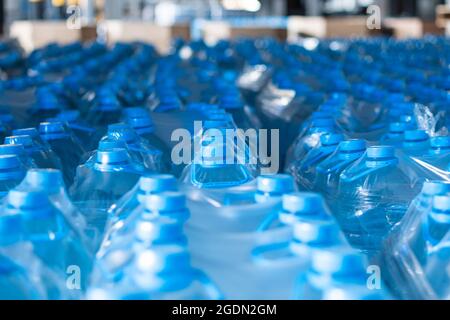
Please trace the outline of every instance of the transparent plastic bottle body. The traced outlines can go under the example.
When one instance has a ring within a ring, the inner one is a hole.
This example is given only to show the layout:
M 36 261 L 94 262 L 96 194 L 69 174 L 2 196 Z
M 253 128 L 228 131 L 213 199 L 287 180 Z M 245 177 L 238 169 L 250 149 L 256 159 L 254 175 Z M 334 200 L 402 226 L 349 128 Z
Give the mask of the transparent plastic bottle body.
M 364 157 L 342 172 L 340 179 L 335 214 L 351 245 L 362 250 L 371 252 L 379 250 L 382 242 L 392 229 L 403 217 L 411 200 L 418 194 L 417 186 L 411 185 L 409 177 L 398 167 L 398 162 L 392 147 L 369 147 Z
M 96 146 L 92 144 L 99 141 L 95 141 L 96 133 L 96 129 L 83 122 L 81 119 L 80 111 L 76 110 L 67 110 L 58 114 L 54 119 L 46 119 L 51 122 L 62 122 L 73 132 L 76 137 L 81 143 L 83 147 L 87 150 L 91 150 Z
M 77 166 L 80 164 L 80 160 L 85 152 L 83 147 L 82 147 L 77 139 L 68 132 L 62 123 L 55 122 L 53 123 L 40 123 L 40 132 L 43 139 L 48 142 L 52 149 L 58 156 L 61 161 L 62 166 L 62 170 L 66 184 L 70 186 L 72 184 Z
M 98 242 L 98 235 L 95 229 L 91 229 L 88 227 L 86 219 L 70 199 L 65 187 L 61 171 L 54 169 L 30 169 L 21 183 L 16 189 L 27 192 L 41 192 L 46 194 L 54 207 L 63 215 L 66 221 L 70 226 L 73 231 L 87 249 L 93 252 L 92 242 Z
M 317 177 L 314 184 L 314 191 L 319 192 L 324 195 L 325 199 L 330 207 L 330 208 L 334 209 L 334 201 L 338 190 L 340 174 L 347 168 L 360 158 L 362 157 L 366 149 L 366 142 L 362 140 L 350 140 L 348 141 L 341 142 L 337 150 L 330 156 L 317 166 Z
M 8 195 L 4 207 L 4 212 L 8 215 L 19 215 L 21 220 L 24 236 L 29 242 L 33 244 L 33 252 L 40 258 L 47 268 L 62 275 L 63 276 L 69 270 L 77 270 L 80 275 L 77 285 L 71 294 L 75 298 L 80 298 L 87 285 L 88 278 L 91 271 L 92 256 L 86 248 L 76 233 L 67 222 L 63 214 L 53 206 L 45 193 L 13 190 Z
M 292 193 L 283 195 L 283 210 L 281 214 L 286 217 L 283 225 L 273 225 L 268 228 L 260 228 L 257 233 L 252 234 L 254 238 L 260 240 L 254 242 L 251 250 L 238 266 L 230 264 L 227 268 L 228 272 L 219 267 L 227 262 L 210 266 L 206 269 L 216 281 L 224 292 L 233 299 L 295 299 L 296 279 L 307 270 L 310 262 L 310 254 L 314 247 L 334 246 L 335 242 L 339 242 L 344 240 L 336 223 L 325 209 L 318 205 L 323 205 L 323 200 L 319 195 L 303 193 Z
M 184 235 L 183 226 L 189 216 L 184 195 L 176 192 L 164 192 L 159 194 L 145 195 L 139 198 L 140 206 L 135 210 L 136 218 L 112 237 L 111 245 L 104 253 L 98 256 L 92 287 L 88 295 L 90 299 L 105 298 L 120 299 L 187 299 L 191 300 L 204 299 L 219 299 L 220 295 L 215 287 L 205 275 L 190 266 L 190 256 L 187 249 L 187 241 Z
M 115 149 L 110 151 L 99 151 L 84 164 L 78 167 L 74 183 L 70 189 L 70 195 L 75 205 L 79 208 L 86 218 L 89 228 L 96 228 L 101 238 L 102 237 L 108 216 L 107 210 L 125 194 L 135 186 L 144 170 L 140 165 L 132 161 L 130 156 L 126 149 Z
M 317 174 L 317 166 L 335 151 L 341 141 L 344 140 L 344 136 L 340 134 L 326 134 L 321 136 L 320 140 L 320 145 L 314 148 L 307 153 L 305 157 L 301 161 L 297 162 L 294 169 L 296 181 L 302 189 L 309 190 L 313 189 Z
M 22 136 L 14 136 L 5 138 L 5 145 L 22 145 L 24 148 L 28 156 L 33 162 L 36 166 L 40 168 L 44 168 L 61 169 L 62 167 L 61 161 L 59 158 L 52 150 L 43 148 L 33 142 L 33 137 L 26 135 Z
M 152 119 L 146 109 L 140 108 L 129 108 L 124 110 L 124 120 L 147 144 L 152 146 L 162 152 L 162 159 L 164 166 L 165 172 L 171 168 L 171 158 L 170 160 L 171 151 L 165 143 L 156 135 L 156 131 L 155 126 Z
M 236 189 L 234 196 L 230 193 L 227 198 L 228 203 L 216 202 L 211 197 L 209 203 L 195 198 L 192 193 L 188 203 L 192 215 L 186 226 L 186 232 L 188 236 L 194 265 L 208 274 L 223 292 L 227 299 L 234 299 L 238 298 L 249 299 L 254 295 L 261 298 L 276 297 L 281 297 L 282 293 L 276 290 L 264 293 L 260 291 L 265 282 L 264 278 L 270 274 L 269 270 L 254 263 L 252 257 L 252 251 L 259 246 L 289 241 L 292 236 L 291 228 L 280 228 L 262 231 L 257 229 L 265 218 L 274 214 L 281 208 L 281 196 L 286 192 L 294 191 L 294 185 L 292 177 L 282 175 L 278 176 L 262 176 L 258 178 L 257 186 L 250 189 Z M 298 267 L 298 262 L 292 262 L 290 268 Z M 235 290 L 238 283 L 242 290 Z M 227 191 L 232 193 L 232 188 Z
M 105 229 L 105 235 L 103 239 L 102 244 L 99 250 L 99 254 L 105 251 L 111 244 L 112 239 L 122 230 L 133 224 L 141 215 L 138 209 L 139 208 L 141 199 L 148 195 L 157 194 L 164 192 L 177 191 L 178 188 L 176 179 L 170 175 L 147 175 L 140 178 L 136 186 L 108 209 L 108 218 Z
M 434 246 L 443 239 L 443 234 L 448 227 L 443 219 L 442 223 L 437 223 L 433 217 L 433 201 L 435 197 L 447 194 L 450 190 L 450 184 L 440 181 L 431 181 L 425 182 L 421 193 L 412 201 L 407 213 L 401 223 L 392 233 L 385 243 L 381 260 L 387 271 L 384 276 L 386 282 L 395 296 L 402 299 L 429 299 L 437 298 L 427 281 L 421 280 L 426 272 L 426 268 L 429 257 L 429 252 L 435 252 Z M 441 274 L 444 269 L 439 270 L 435 270 L 435 275 Z

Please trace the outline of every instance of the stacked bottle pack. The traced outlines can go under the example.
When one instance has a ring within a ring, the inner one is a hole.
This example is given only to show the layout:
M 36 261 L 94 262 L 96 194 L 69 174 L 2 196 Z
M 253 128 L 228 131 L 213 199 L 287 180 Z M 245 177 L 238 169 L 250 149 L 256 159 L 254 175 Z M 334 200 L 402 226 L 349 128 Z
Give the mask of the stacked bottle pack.
M 3 76 L 0 85 L 0 158 L 0 299 L 345 299 L 356 300 L 389 299 L 450 299 L 450 139 L 448 135 L 450 99 L 450 42 L 444 38 L 432 37 L 419 40 L 398 41 L 387 39 L 305 41 L 290 45 L 270 39 L 222 41 L 211 47 L 202 42 L 176 41 L 170 53 L 162 56 L 150 45 L 142 43 L 121 43 L 108 47 L 98 43 L 61 45 L 51 44 L 26 55 L 15 42 L 0 42 L 0 66 Z

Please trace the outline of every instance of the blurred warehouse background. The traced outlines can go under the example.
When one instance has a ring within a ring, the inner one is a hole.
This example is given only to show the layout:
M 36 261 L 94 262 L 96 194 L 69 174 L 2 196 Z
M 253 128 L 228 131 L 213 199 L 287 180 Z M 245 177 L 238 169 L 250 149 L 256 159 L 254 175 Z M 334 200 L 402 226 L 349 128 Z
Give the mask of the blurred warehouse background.
M 285 40 L 295 41 L 297 37 L 340 37 L 367 36 L 383 34 L 395 36 L 399 38 L 421 37 L 428 33 L 439 34 L 449 33 L 450 9 L 450 0 L 0 0 L 0 24 L 3 37 L 16 37 L 27 51 L 50 42 L 69 42 L 79 39 L 86 41 L 97 39 L 110 42 L 133 40 L 141 40 L 153 42 L 161 51 L 167 50 L 174 38 L 196 39 L 201 38 L 211 42 L 226 38 L 242 36 L 270 36 Z

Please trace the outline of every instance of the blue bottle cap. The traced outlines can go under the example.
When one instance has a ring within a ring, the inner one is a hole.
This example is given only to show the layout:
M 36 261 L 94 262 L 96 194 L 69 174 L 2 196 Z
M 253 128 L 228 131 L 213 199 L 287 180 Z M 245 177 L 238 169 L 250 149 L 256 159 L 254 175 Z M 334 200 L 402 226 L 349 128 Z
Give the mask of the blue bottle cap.
M 329 274 L 338 275 L 344 277 L 360 276 L 364 278 L 367 276 L 366 269 L 367 265 L 367 261 L 364 255 L 350 247 L 344 246 L 338 249 L 328 250 L 319 250 L 314 252 L 312 256 L 312 268 L 317 272 L 323 274 Z
M 30 186 L 48 191 L 57 188 L 64 187 L 64 184 L 62 172 L 60 170 L 52 169 L 30 169 L 27 173 L 25 177 L 25 182 L 29 184 Z
M 6 144 L 4 145 L 0 145 L 0 155 L 16 155 L 21 156 L 26 154 L 26 151 L 23 145 L 17 144 L 19 145 L 14 145 Z
M 26 128 L 22 129 L 17 129 L 12 131 L 13 135 L 17 136 L 21 136 L 25 135 L 29 136 L 33 138 L 35 138 L 39 136 L 39 133 L 37 129 L 35 128 Z
M 327 134 L 321 135 L 320 139 L 322 147 L 323 146 L 335 146 L 339 144 L 340 142 L 344 140 L 344 136 L 341 134 L 337 134 L 329 133 L 331 134 Z
M 151 211 L 180 211 L 186 209 L 186 198 L 183 193 L 175 192 L 163 192 L 165 193 L 146 195 L 142 200 L 145 204 L 146 208 Z
M 367 149 L 367 157 L 371 159 L 380 159 L 391 158 L 395 158 L 395 148 L 391 146 L 373 146 L 368 148 Z
M 277 174 L 279 175 L 259 176 L 257 179 L 257 190 L 264 193 L 277 193 L 281 194 L 286 193 L 290 193 L 294 191 L 294 180 L 292 176 L 285 174 Z
M 431 138 L 430 143 L 432 149 L 446 149 L 450 148 L 450 136 L 437 136 Z
M 293 223 L 293 233 L 294 239 L 298 242 L 312 246 L 316 246 L 327 247 L 342 243 L 341 232 L 339 227 L 334 220 L 330 219 L 331 220 L 316 221 L 318 220 L 308 221 L 299 220 Z
M 42 134 L 50 134 L 61 133 L 65 133 L 65 128 L 63 123 L 61 122 L 44 122 L 39 125 L 39 132 Z
M 17 155 L 0 155 L 0 170 L 7 170 L 20 168 L 21 163 L 20 160 Z
M 101 151 L 111 151 L 114 149 L 126 149 L 126 142 L 122 140 L 103 140 L 99 142 L 98 150 Z
M 438 195 L 433 198 L 433 210 L 442 211 L 450 211 L 450 196 L 446 195 Z
M 404 136 L 405 142 L 420 142 L 427 141 L 429 138 L 428 134 L 425 131 L 421 130 L 407 130 L 409 131 L 405 131 Z
M 177 191 L 178 187 L 177 186 L 177 181 L 175 177 L 171 175 L 163 174 L 156 175 L 150 175 L 141 177 L 139 181 L 139 188 L 143 191 L 149 193 L 159 193 L 169 191 Z
M 389 127 L 389 128 L 390 133 L 398 134 L 402 134 L 407 130 L 407 126 L 406 123 L 398 122 L 394 123 L 391 123 Z
M 320 194 L 312 193 L 306 193 L 297 192 L 299 193 L 294 193 L 283 195 L 282 201 L 284 210 L 291 213 L 299 213 L 302 215 L 304 214 L 309 216 L 315 213 L 321 213 L 325 210 L 326 206 L 323 198 Z
M 114 150 L 106 151 L 97 151 L 97 163 L 106 165 L 110 165 L 128 162 L 129 160 L 129 155 L 126 149 L 112 149 Z
M 33 142 L 32 137 L 23 135 L 25 136 L 16 136 L 6 137 L 5 140 L 5 144 L 16 145 L 21 145 L 25 147 L 28 147 L 33 145 Z
M 350 140 L 344 141 L 339 144 L 339 150 L 342 152 L 349 153 L 358 152 L 362 152 L 366 150 L 366 145 L 367 147 L 366 141 L 362 140 L 358 140 L 356 139 L 354 140 Z

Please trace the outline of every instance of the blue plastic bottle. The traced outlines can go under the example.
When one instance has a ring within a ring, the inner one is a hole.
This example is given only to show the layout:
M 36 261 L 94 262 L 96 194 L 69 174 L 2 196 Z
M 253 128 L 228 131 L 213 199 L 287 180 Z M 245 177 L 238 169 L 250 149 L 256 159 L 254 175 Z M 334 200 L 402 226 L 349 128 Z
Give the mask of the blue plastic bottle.
M 111 206 L 136 185 L 140 177 L 144 172 L 143 167 L 133 161 L 126 149 L 115 149 L 108 151 L 97 151 L 96 156 L 77 168 L 77 174 L 75 178 L 74 183 L 70 189 L 70 194 L 74 203 L 82 212 L 86 217 L 89 227 L 97 229 L 101 237 L 104 231 L 106 221 L 108 217 L 107 211 Z
M 366 142 L 363 140 L 350 140 L 341 142 L 335 152 L 316 167 L 316 175 L 317 175 L 314 186 L 314 190 L 323 194 L 330 207 L 333 208 L 333 204 L 338 190 L 340 174 L 348 167 L 363 156 L 366 150 Z
M 129 125 L 123 123 L 108 125 L 108 135 L 101 140 L 104 141 L 120 140 L 125 142 L 130 153 L 134 160 L 141 163 L 151 172 L 156 173 L 168 171 L 168 164 L 163 162 L 163 152 L 142 139 Z
M 52 283 L 55 279 L 59 279 L 58 275 L 45 267 L 42 261 L 33 253 L 33 246 L 28 240 L 24 239 L 23 221 L 21 215 L 0 215 L 0 299 L 5 300 L 36 300 L 64 298 L 56 288 L 58 287 L 57 282 Z M 59 285 L 61 289 L 65 282 L 60 281 Z
M 47 150 L 43 148 L 39 145 L 34 142 L 32 136 L 13 136 L 5 138 L 5 144 L 10 145 L 21 145 L 25 150 L 28 155 L 33 161 L 36 166 L 40 168 L 46 168 L 61 169 L 62 165 L 60 160 L 58 156 L 52 151 L 47 149 Z
M 320 143 L 317 147 L 310 150 L 302 160 L 296 163 L 294 170 L 296 180 L 300 187 L 307 190 L 313 190 L 315 182 L 317 176 L 317 172 L 316 167 L 322 163 L 325 160 L 332 154 L 335 152 L 340 142 L 344 140 L 344 136 L 341 134 L 325 134 L 320 137 Z
M 340 229 L 323 205 L 323 200 L 318 194 L 294 193 L 283 195 L 283 210 L 280 216 L 284 224 L 276 225 L 271 225 L 266 228 L 260 228 L 257 233 L 231 234 L 225 239 L 236 242 L 234 250 L 217 249 L 218 253 L 227 254 L 222 260 L 211 260 L 213 253 L 200 259 L 198 255 L 194 261 L 210 275 L 230 299 L 294 299 L 296 280 L 301 273 L 306 271 L 309 264 L 311 252 L 314 248 L 333 246 L 344 241 Z M 216 237 L 216 246 L 220 245 L 221 241 Z M 245 251 L 241 247 L 248 247 Z M 268 286 L 267 280 L 271 280 Z
M 445 287 L 448 283 L 448 276 L 445 271 L 445 267 L 450 258 L 445 248 L 447 243 L 450 226 L 449 214 L 450 210 L 450 199 L 448 195 L 450 184 L 438 181 L 425 183 L 422 192 L 412 203 L 400 227 L 395 230 L 385 243 L 385 249 L 382 256 L 387 277 L 387 281 L 396 297 L 404 299 L 445 299 Z
M 171 161 L 170 158 L 171 150 L 167 146 L 155 133 L 155 127 L 152 120 L 149 115 L 148 117 L 132 117 L 128 118 L 126 122 L 129 126 L 135 130 L 135 131 L 146 143 L 162 152 L 162 159 L 166 171 L 170 169 L 171 165 L 170 166 Z
M 50 153 L 54 152 L 52 151 L 50 146 L 46 141 L 42 139 L 37 129 L 35 128 L 21 128 L 23 129 L 19 129 L 13 130 L 13 135 L 16 136 L 30 136 L 32 139 L 35 145 L 39 147 L 41 149 L 46 151 Z
M 72 184 L 76 169 L 80 162 L 81 158 L 85 152 L 84 148 L 80 143 L 65 127 L 63 123 L 57 122 L 51 123 L 47 122 L 45 123 L 41 123 L 39 129 L 41 137 L 48 142 L 52 150 L 57 154 L 61 161 L 62 165 L 62 170 L 66 184 L 70 186 Z
M 22 163 L 18 157 L 14 155 L 2 155 L 0 158 L 0 198 L 4 198 L 10 190 L 14 189 L 23 179 L 25 175 L 26 170 Z
M 96 143 L 99 141 L 95 141 L 96 137 L 96 130 L 83 121 L 82 122 L 80 112 L 77 110 L 68 110 L 60 112 L 54 119 L 48 119 L 49 122 L 60 122 L 65 123 L 67 127 L 71 130 L 86 150 L 91 150 L 96 147 Z
M 5 145 L 0 145 L 0 155 L 14 155 L 18 157 L 25 168 L 29 169 L 37 167 L 33 159 L 29 157 L 29 156 L 23 145 L 17 144 L 18 145 L 3 144 Z
M 90 238 L 91 240 L 98 241 L 95 230 L 89 230 L 85 217 L 81 213 L 74 205 L 69 197 L 65 187 L 62 174 L 60 170 L 50 169 L 30 169 L 27 173 L 21 184 L 17 188 L 18 190 L 29 191 L 33 191 L 46 193 L 51 202 L 64 216 L 67 222 L 86 247 L 90 249 L 91 243 Z
M 369 283 L 369 275 L 368 271 L 369 264 L 365 256 L 350 247 L 344 245 L 339 248 L 335 248 L 330 250 L 317 250 L 312 255 L 312 264 L 305 276 L 300 278 L 299 285 L 298 298 L 304 300 L 380 300 L 389 298 L 383 285 L 380 279 L 373 283 Z
M 188 243 L 184 233 L 183 226 L 188 219 L 190 214 L 186 207 L 186 197 L 181 193 L 168 191 L 156 194 L 141 195 L 138 199 L 139 205 L 133 212 L 132 218 L 121 228 L 111 235 L 110 240 L 110 247 L 104 251 L 113 250 L 115 245 L 123 245 L 127 243 L 136 242 L 135 245 L 144 246 L 144 250 L 148 246 L 152 244 L 158 245 L 173 244 L 184 246 Z
M 123 234 L 97 262 L 93 285 L 88 295 L 89 299 L 188 299 L 192 300 L 205 299 L 218 299 L 222 297 L 217 289 L 205 275 L 191 266 L 190 261 L 190 256 L 187 249 L 185 236 L 181 227 L 189 216 L 184 195 L 177 193 L 170 192 L 144 196 L 140 199 L 143 206 L 139 208 L 140 212 L 139 217 L 127 230 L 122 230 Z M 127 259 L 118 260 L 113 257 L 126 254 Z
M 111 239 L 117 232 L 133 222 L 141 214 L 136 211 L 141 204 L 142 199 L 147 195 L 163 193 L 164 192 L 177 191 L 178 188 L 176 179 L 170 175 L 145 175 L 147 176 L 142 176 L 136 186 L 110 207 L 108 211 L 108 219 L 105 230 L 105 235 L 99 252 L 104 251 L 110 244 Z
M 62 213 L 52 205 L 46 193 L 35 191 L 31 191 L 11 190 L 7 196 L 4 211 L 5 214 L 10 215 L 16 214 L 21 216 L 26 239 L 33 243 L 35 254 L 41 258 L 47 267 L 65 274 L 69 270 L 78 270 L 80 274 L 79 286 L 72 292 L 74 296 L 81 296 L 82 292 L 86 287 L 91 269 L 92 257 L 70 225 Z
M 379 250 L 382 242 L 392 229 L 403 217 L 411 200 L 418 194 L 417 186 L 411 185 L 409 177 L 399 168 L 399 163 L 393 147 L 387 146 L 377 146 L 368 148 L 365 156 L 343 171 L 340 177 L 339 190 L 337 195 L 335 215 L 352 246 L 369 252 Z

